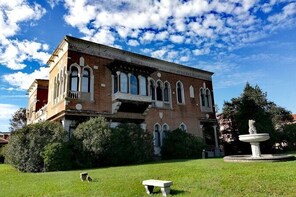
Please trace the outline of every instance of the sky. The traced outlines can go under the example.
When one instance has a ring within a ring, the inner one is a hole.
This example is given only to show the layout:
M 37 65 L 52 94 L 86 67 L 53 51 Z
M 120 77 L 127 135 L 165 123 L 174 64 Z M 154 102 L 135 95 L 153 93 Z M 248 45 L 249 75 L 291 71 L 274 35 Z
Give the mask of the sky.
M 258 85 L 267 95 L 267 99 L 296 114 L 296 0 L 267 0 L 263 1 L 253 0 L 123 0 L 44 0 L 40 1 L 22 0 L 0 0 L 0 131 L 8 131 L 9 124 L 12 114 L 21 107 L 27 107 L 27 90 L 35 78 L 44 79 L 48 78 L 48 68 L 46 63 L 50 55 L 66 35 L 69 35 L 137 53 L 196 68 L 214 72 L 213 78 L 214 96 L 219 111 L 222 110 L 224 102 L 240 96 L 247 82 L 253 85 Z

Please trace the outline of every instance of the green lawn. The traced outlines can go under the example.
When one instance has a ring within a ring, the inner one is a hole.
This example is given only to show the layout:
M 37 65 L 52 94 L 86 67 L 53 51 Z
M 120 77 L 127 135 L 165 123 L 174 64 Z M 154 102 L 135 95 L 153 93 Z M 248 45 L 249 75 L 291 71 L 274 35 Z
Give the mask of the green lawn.
M 147 179 L 156 179 L 171 180 L 174 184 L 171 188 L 171 195 L 176 196 L 240 196 L 296 196 L 296 161 L 273 163 L 226 163 L 221 159 L 209 159 L 205 160 L 185 160 L 162 162 L 133 166 L 103 168 L 87 170 L 43 173 L 20 173 L 9 165 L 0 164 L 0 196 L 100 196 L 147 196 L 143 187 L 141 181 Z M 79 172 L 87 171 L 94 180 L 93 182 L 81 182 L 79 178 Z M 153 196 L 162 196 L 158 188 Z

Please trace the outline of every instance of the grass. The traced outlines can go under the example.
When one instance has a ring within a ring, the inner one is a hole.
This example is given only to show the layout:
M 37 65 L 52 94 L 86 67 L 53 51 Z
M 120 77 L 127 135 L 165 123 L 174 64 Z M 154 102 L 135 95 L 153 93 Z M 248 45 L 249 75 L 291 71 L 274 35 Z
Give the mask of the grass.
M 41 173 L 23 173 L 19 172 L 9 165 L 3 164 L 0 165 L 0 196 L 100 196 L 147 196 L 141 182 L 146 179 L 156 179 L 169 180 L 173 181 L 173 186 L 171 186 L 171 192 L 172 196 L 250 196 L 295 196 L 296 178 L 296 161 L 273 163 L 226 163 L 221 159 L 208 159 L 204 160 L 183 160 L 153 163 L 149 164 L 119 167 L 115 167 L 73 171 Z M 79 178 L 79 172 L 87 171 L 94 180 L 90 183 L 86 182 L 81 182 Z M 155 189 L 153 196 L 162 196 L 159 189 Z

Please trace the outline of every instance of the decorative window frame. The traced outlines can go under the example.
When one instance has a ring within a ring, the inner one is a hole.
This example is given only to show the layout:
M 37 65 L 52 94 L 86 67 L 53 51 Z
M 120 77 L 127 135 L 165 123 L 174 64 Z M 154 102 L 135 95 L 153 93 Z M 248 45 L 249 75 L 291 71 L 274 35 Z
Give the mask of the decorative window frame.
M 202 112 L 213 112 L 213 101 L 211 91 L 210 89 L 206 87 L 205 83 L 203 83 L 203 87 L 201 87 L 199 92 L 200 104 L 200 108 Z M 204 99 L 204 104 L 203 102 Z
M 184 131 L 184 132 L 188 132 L 188 129 L 186 125 L 184 122 L 183 122 L 179 125 L 179 129 L 181 129 L 182 131 Z M 182 128 L 182 127 L 184 127 Z M 184 128 L 184 129 L 183 129 Z
M 184 89 L 184 85 L 183 84 L 180 80 L 176 82 L 176 94 L 177 104 L 184 105 L 185 105 L 185 100 Z M 179 97 L 178 99 L 179 95 L 178 88 L 178 84 L 180 84 L 181 92 L 180 90 L 182 102 L 179 102 Z
M 162 128 L 160 124 L 159 123 L 155 123 L 153 129 L 154 127 L 153 132 L 153 138 L 154 146 L 157 147 L 161 147 L 162 143 Z M 159 130 L 156 130 L 156 129 L 157 125 Z M 158 131 L 158 135 L 157 133 Z

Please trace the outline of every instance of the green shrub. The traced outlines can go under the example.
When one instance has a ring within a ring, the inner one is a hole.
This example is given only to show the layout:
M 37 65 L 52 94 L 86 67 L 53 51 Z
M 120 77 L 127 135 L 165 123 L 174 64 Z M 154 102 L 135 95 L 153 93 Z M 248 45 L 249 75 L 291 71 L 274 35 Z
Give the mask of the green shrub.
M 148 132 L 144 132 L 139 126 L 135 124 L 130 123 L 128 124 L 122 124 L 112 130 L 111 141 L 111 145 L 109 161 L 111 165 L 120 165 L 125 164 L 140 163 L 146 161 L 151 160 L 153 153 L 153 149 L 152 136 Z
M 74 148 L 77 154 L 75 158 L 78 167 L 92 167 L 96 166 L 105 165 L 106 161 L 108 158 L 108 152 L 110 145 L 111 131 L 105 118 L 101 117 L 97 117 L 95 118 L 91 118 L 90 120 L 80 124 L 73 133 L 74 141 Z
M 69 144 L 67 143 L 55 142 L 57 143 L 52 143 L 45 146 L 43 153 L 44 163 L 45 171 L 50 171 L 67 170 L 72 169 L 71 152 L 69 148 Z
M 12 164 L 16 168 L 21 171 L 28 172 L 37 172 L 44 171 L 44 165 L 43 152 L 45 147 L 49 144 L 56 142 L 63 142 L 65 139 L 66 133 L 62 127 L 59 123 L 49 122 L 38 123 L 29 125 L 24 127 L 23 128 L 13 132 L 10 137 L 10 140 L 7 146 L 5 153 L 5 157 L 8 163 Z
M 202 153 L 202 151 L 205 147 L 205 145 L 202 139 L 196 136 L 194 136 L 179 129 L 176 129 L 176 130 L 169 132 L 166 133 L 166 136 L 163 142 L 163 145 L 161 149 L 161 154 L 163 159 L 185 159 L 200 158 Z
M 140 127 L 135 124 L 122 124 L 111 130 L 108 123 L 103 117 L 97 117 L 90 120 L 79 125 L 73 133 L 74 140 L 75 162 L 78 167 L 94 167 L 101 166 L 120 165 L 136 163 L 140 163 L 151 159 L 153 149 L 152 142 L 152 138 L 150 134 L 143 131 Z

